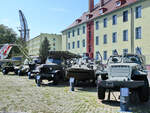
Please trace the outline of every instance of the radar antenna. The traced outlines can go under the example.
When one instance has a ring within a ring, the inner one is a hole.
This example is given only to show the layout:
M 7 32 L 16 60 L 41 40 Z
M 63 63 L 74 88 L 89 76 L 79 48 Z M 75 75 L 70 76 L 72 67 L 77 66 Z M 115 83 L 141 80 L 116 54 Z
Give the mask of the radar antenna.
M 19 30 L 21 38 L 25 41 L 28 41 L 29 39 L 29 31 L 27 22 L 25 17 L 21 10 L 19 10 L 20 26 L 20 29 Z

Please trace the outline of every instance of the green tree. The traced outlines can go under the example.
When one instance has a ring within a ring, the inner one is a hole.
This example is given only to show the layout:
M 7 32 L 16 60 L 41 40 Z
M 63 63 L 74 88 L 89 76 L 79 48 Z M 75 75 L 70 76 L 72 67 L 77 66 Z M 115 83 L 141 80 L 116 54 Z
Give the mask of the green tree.
M 6 27 L 8 26 L 0 25 L 0 44 L 2 44 L 11 43 L 11 44 L 15 43 L 17 39 L 17 35 L 16 34 L 13 30 L 13 29 Z
M 41 59 L 42 63 L 46 63 L 45 62 L 48 56 L 49 52 L 49 42 L 47 38 L 44 38 L 43 42 L 41 43 L 39 51 L 39 55 Z
M 0 47 L 4 45 L 3 44 L 8 44 L 6 43 L 11 44 L 18 44 L 16 43 L 21 42 L 21 45 L 25 47 L 25 43 L 20 39 L 22 38 L 18 38 L 16 33 L 15 33 L 13 29 L 9 28 L 8 27 L 1 24 L 0 27 L 0 44 L 1 44 L 3 45 L 0 45 Z M 14 46 L 11 51 L 9 55 L 9 57 L 21 55 L 21 54 L 20 50 L 16 47 Z

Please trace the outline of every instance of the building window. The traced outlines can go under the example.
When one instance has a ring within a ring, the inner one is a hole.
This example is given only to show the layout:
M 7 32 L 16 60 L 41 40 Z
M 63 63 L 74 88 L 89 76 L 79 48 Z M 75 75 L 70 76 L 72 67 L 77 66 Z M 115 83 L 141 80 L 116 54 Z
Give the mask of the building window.
M 127 22 L 128 20 L 128 11 L 124 11 L 123 14 L 123 22 Z
M 117 1 L 116 4 L 117 7 L 121 6 L 121 1 Z
M 77 48 L 80 48 L 80 41 L 77 41 Z
M 95 59 L 98 60 L 99 58 L 99 51 L 96 51 L 96 54 Z
M 137 27 L 136 30 L 136 39 L 141 39 L 141 27 Z
M 107 44 L 107 35 L 105 34 L 103 38 L 103 43 L 106 44 Z
M 99 37 L 97 35 L 96 40 L 96 45 L 99 45 Z
M 112 25 L 116 25 L 117 23 L 117 15 L 113 15 L 112 18 Z
M 104 50 L 103 55 L 104 60 L 107 60 L 107 51 L 105 51 Z
M 141 12 L 142 8 L 143 7 L 140 6 L 136 7 L 136 18 L 141 18 L 142 16 Z
M 107 26 L 107 19 L 106 17 L 103 21 L 104 27 L 105 29 Z
M 70 43 L 68 43 L 68 50 L 70 50 Z
M 128 49 L 123 49 L 123 55 L 128 54 Z
M 75 35 L 75 30 L 73 30 L 72 33 L 72 37 L 76 36 Z
M 99 28 L 99 21 L 96 21 L 96 30 L 100 29 Z
M 53 46 L 55 46 L 55 43 L 53 43 Z
M 85 47 L 85 39 L 83 39 L 82 42 L 82 46 Z
M 77 35 L 80 35 L 80 28 L 78 28 L 77 31 Z
M 54 39 L 53 37 L 53 41 L 56 41 L 55 37 Z
M 112 42 L 115 43 L 117 42 L 117 32 L 114 32 L 112 35 Z
M 68 32 L 68 38 L 70 38 L 70 32 Z
M 75 42 L 72 42 L 72 49 L 76 48 L 75 47 Z
M 128 30 L 124 30 L 123 33 L 123 41 L 128 41 Z
M 85 34 L 85 26 L 83 26 L 83 34 Z

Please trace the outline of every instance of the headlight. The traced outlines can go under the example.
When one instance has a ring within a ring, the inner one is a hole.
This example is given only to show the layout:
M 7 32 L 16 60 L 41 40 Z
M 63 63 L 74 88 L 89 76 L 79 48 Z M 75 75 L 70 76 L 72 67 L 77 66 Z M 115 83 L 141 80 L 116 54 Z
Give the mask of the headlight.
M 50 66 L 50 71 L 53 70 Z
M 140 65 L 138 65 L 134 67 L 136 68 L 134 69 L 141 70 L 142 69 Z

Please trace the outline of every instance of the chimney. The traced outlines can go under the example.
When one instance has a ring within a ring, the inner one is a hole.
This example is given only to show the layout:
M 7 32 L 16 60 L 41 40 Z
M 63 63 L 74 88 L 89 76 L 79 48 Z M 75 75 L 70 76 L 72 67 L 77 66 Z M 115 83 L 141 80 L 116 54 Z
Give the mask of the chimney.
M 89 10 L 91 13 L 94 8 L 94 0 L 89 0 Z
M 104 5 L 104 0 L 100 0 L 101 6 L 102 8 Z

